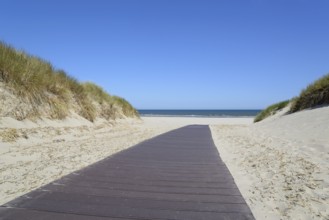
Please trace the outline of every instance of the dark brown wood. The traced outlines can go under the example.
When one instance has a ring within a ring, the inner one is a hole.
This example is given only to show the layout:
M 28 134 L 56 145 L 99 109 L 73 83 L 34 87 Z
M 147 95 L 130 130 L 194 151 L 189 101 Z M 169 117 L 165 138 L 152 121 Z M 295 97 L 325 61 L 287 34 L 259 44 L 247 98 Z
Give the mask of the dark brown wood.
M 81 170 L 73 173 L 16 199 L 0 207 L 0 220 L 17 219 L 58 219 L 71 220 L 75 219 L 108 220 L 147 220 L 151 219 L 168 220 L 186 220 L 255 219 L 239 191 L 228 169 L 220 158 L 212 139 L 209 127 L 200 125 L 191 125 L 160 135 L 114 155 Z

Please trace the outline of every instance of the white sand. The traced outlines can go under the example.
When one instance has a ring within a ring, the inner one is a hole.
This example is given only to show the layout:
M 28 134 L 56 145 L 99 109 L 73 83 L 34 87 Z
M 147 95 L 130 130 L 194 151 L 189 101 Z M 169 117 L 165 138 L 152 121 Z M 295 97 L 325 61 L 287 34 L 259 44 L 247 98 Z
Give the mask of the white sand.
M 133 119 L 120 120 L 111 123 L 103 121 L 99 121 L 93 124 L 81 118 L 72 118 L 65 121 L 60 121 L 40 120 L 36 123 L 29 121 L 19 122 L 10 118 L 2 118 L 0 121 L 0 205 L 61 177 L 67 174 L 91 164 L 113 154 L 159 134 L 163 133 L 178 127 L 177 125 L 158 126 L 158 124 L 153 124 L 146 126 L 141 120 Z
M 284 116 L 274 116 L 254 125 L 246 126 L 236 126 L 218 125 L 212 126 L 213 137 L 223 159 L 229 168 L 239 188 L 257 219 L 329 219 L 329 107 L 325 107 Z
M 10 118 L 0 118 L 0 205 L 69 173 L 82 168 L 115 153 L 132 146 L 142 141 L 165 132 L 190 124 L 234 124 L 239 123 L 250 124 L 253 119 L 225 119 L 189 118 L 168 118 L 160 117 L 144 118 L 141 120 L 128 119 L 110 123 L 102 120 L 98 121 L 94 124 L 78 116 L 74 118 L 70 118 L 63 121 L 54 121 L 45 119 L 33 122 L 27 120 L 20 122 Z M 14 129 L 15 135 L 11 134 Z
M 20 123 L 9 118 L 0 120 L 0 137 L 8 134 L 8 127 L 17 128 L 18 138 L 14 143 L 0 142 L 0 205 L 31 190 L 39 187 L 73 171 L 81 168 L 144 140 L 167 131 L 191 124 L 210 124 L 214 140 L 223 159 L 226 163 L 242 193 L 257 219 L 329 219 L 329 213 L 326 209 L 329 205 L 329 107 L 311 110 L 287 116 L 278 115 L 254 125 L 251 118 L 193 118 L 171 117 L 143 117 L 143 121 L 133 120 L 122 120 L 112 124 L 100 121 L 95 124 L 75 119 L 70 119 L 65 122 L 41 121 L 37 123 L 27 122 Z

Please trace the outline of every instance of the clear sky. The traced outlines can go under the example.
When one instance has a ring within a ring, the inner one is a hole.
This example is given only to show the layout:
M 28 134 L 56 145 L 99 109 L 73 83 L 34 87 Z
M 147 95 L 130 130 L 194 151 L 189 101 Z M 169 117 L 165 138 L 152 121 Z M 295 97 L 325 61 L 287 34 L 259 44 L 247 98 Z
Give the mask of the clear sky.
M 111 94 L 122 96 L 132 103 L 137 109 L 257 109 L 298 95 L 301 90 L 314 80 L 329 72 L 329 0 L 323 0 L 29 0 L 0 0 L 0 40 L 17 48 L 50 61 L 56 68 L 63 69 L 68 73 L 81 81 L 92 81 L 98 84 Z

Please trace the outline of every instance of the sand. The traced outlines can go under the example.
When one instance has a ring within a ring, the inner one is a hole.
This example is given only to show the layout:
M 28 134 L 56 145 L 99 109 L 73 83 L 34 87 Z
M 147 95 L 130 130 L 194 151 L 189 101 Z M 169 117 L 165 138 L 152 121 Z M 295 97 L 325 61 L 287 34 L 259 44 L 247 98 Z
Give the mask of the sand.
M 240 190 L 257 219 L 329 219 L 329 107 L 326 107 L 288 115 L 279 114 L 262 122 L 251 125 L 217 125 L 211 126 L 214 139 L 220 153 L 230 170 Z
M 93 124 L 80 118 L 72 118 L 62 121 L 41 120 L 37 122 L 24 121 L 18 122 L 9 118 L 0 119 L 0 150 L 0 204 L 4 203 L 52 181 L 147 139 L 176 128 L 191 124 L 209 124 L 211 129 L 214 140 L 222 158 L 231 172 L 239 188 L 257 219 L 329 219 L 329 213 L 326 209 L 329 205 L 329 106 L 285 116 L 284 111 L 262 122 L 253 125 L 253 118 L 194 118 L 172 117 L 144 117 L 140 120 L 134 119 L 119 120 L 115 122 L 98 121 Z
M 0 121 L 0 205 L 74 171 L 82 168 L 145 140 L 178 127 L 177 125 L 172 125 L 162 126 L 154 125 L 146 126 L 142 120 L 134 119 L 126 119 L 113 122 L 99 121 L 93 124 L 81 118 L 77 117 L 68 119 L 64 121 L 53 121 L 45 119 L 36 122 L 26 121 L 20 122 L 10 118 L 2 118 Z

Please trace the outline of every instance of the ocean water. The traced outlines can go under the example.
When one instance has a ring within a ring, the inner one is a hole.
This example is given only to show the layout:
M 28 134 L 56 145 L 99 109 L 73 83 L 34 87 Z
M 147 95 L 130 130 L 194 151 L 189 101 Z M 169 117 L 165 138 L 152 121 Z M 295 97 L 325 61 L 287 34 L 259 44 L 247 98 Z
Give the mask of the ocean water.
M 212 117 L 216 118 L 235 117 L 254 117 L 262 110 L 138 110 L 141 116 L 144 117 Z

